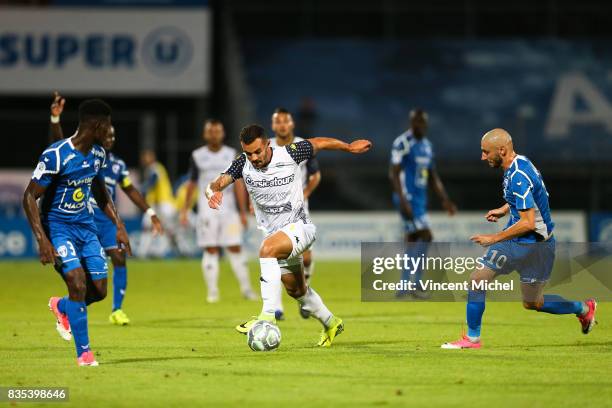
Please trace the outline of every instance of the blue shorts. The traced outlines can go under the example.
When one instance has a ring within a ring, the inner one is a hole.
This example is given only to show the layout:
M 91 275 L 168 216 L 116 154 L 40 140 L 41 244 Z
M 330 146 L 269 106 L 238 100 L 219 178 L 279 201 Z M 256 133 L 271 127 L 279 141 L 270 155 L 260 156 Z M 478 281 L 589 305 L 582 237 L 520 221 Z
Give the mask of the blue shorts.
M 499 242 L 490 246 L 483 258 L 483 264 L 492 270 L 498 275 L 509 274 L 515 270 L 519 272 L 521 283 L 528 283 L 545 282 L 550 279 L 555 259 L 555 239 L 552 237 L 546 241 L 531 243 L 526 243 L 514 241 L 505 241 Z
M 411 234 L 422 230 L 426 230 L 430 229 L 430 221 L 425 209 L 413 207 L 413 218 L 409 219 L 404 215 L 400 208 L 399 201 L 399 197 L 396 193 L 393 196 L 393 203 L 400 213 L 402 219 L 404 231 L 407 234 Z
M 46 226 L 47 232 L 50 240 L 58 254 L 61 262 L 61 271 L 64 275 L 73 270 L 79 267 L 83 267 L 85 271 L 91 275 L 92 280 L 99 280 L 107 277 L 108 268 L 105 253 L 97 237 L 94 224 L 87 224 L 79 223 L 73 224 L 52 222 Z
M 105 214 L 96 210 L 94 217 L 95 222 L 97 230 L 97 235 L 100 242 L 105 251 L 110 249 L 114 249 L 118 248 L 116 237 L 117 229 L 109 217 Z

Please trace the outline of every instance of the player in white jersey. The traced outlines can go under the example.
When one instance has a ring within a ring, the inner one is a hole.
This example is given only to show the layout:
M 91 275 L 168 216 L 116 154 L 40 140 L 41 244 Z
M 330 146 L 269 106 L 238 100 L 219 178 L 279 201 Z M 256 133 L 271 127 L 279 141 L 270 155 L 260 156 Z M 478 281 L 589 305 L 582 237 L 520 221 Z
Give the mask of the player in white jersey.
M 270 141 L 271 147 L 280 147 L 304 140 L 303 138 L 293 135 L 295 126 L 291 113 L 285 108 L 277 108 L 272 115 L 272 129 L 275 135 Z M 304 209 L 309 216 L 309 209 L 308 200 L 321 181 L 321 174 L 316 156 L 311 158 L 299 164 L 302 175 L 302 179 L 304 199 Z M 302 254 L 306 284 L 310 285 L 310 280 L 314 271 L 314 264 L 312 256 L 312 250 L 308 249 Z M 283 312 L 282 297 L 279 295 L 279 303 L 276 308 L 275 315 L 278 320 L 283 320 L 284 313 Z M 300 306 L 299 312 L 301 316 L 306 319 L 310 315 Z
M 205 196 L 200 193 L 198 201 L 198 214 L 196 224 L 197 245 L 203 249 L 202 264 L 203 275 L 207 286 L 207 302 L 212 303 L 219 301 L 220 296 L 218 287 L 220 247 L 226 248 L 225 254 L 230 263 L 239 284 L 242 295 L 247 299 L 254 300 L 258 299 L 251 287 L 246 257 L 241 249 L 243 229 L 247 227 L 247 199 L 244 185 L 241 180 L 235 184 L 236 188 L 231 185 L 224 206 L 218 211 L 209 208 Z M 223 144 L 225 135 L 223 125 L 219 120 L 210 119 L 205 122 L 203 132 L 203 138 L 206 144 L 192 152 L 185 204 L 181 211 L 181 224 L 186 226 L 188 221 L 189 204 L 197 185 L 200 191 L 204 191 L 207 185 L 222 172 L 237 155 L 236 150 Z
M 288 294 L 297 300 L 310 314 L 324 325 L 318 346 L 330 347 L 335 337 L 345 329 L 342 320 L 332 314 L 315 291 L 305 284 L 301 254 L 315 241 L 316 229 L 305 212 L 300 163 L 310 158 L 320 150 L 340 150 L 356 154 L 368 151 L 372 142 L 365 140 L 358 140 L 349 144 L 333 138 L 313 138 L 277 148 L 272 148 L 262 126 L 250 124 L 241 130 L 240 137 L 243 154 L 237 157 L 226 170 L 207 186 L 205 193 L 210 207 L 217 210 L 221 207 L 223 195 L 222 191 L 235 181 L 242 178 L 253 201 L 258 226 L 265 231 L 266 236 L 261 245 L 259 253 L 261 272 L 260 283 L 263 306 L 259 316 L 235 327 L 241 333 L 246 334 L 257 320 L 265 320 L 275 323 L 275 308 L 278 303 L 279 289 L 282 280 Z

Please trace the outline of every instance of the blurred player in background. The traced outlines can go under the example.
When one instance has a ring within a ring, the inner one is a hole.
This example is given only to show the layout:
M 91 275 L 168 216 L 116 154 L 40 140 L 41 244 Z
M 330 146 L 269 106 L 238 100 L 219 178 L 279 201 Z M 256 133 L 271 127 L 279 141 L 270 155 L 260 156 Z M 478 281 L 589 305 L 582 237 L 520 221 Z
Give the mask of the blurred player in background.
M 176 235 L 176 223 L 177 213 L 175 205 L 175 200 L 171 182 L 166 169 L 157 159 L 154 150 L 146 149 L 141 152 L 140 157 L 140 161 L 143 172 L 143 179 L 142 190 L 147 202 L 151 205 L 153 209 L 163 223 L 166 235 L 175 251 L 180 255 L 184 254 L 181 238 Z M 143 230 L 140 243 L 137 254 L 142 257 L 147 257 L 153 255 L 160 256 L 159 251 L 151 251 L 156 238 L 153 230 L 150 217 L 146 216 L 143 219 Z
M 40 260 L 43 265 L 55 263 L 67 285 L 69 295 L 62 298 L 52 297 L 49 301 L 49 307 L 57 319 L 56 327 L 61 337 L 67 341 L 74 337 L 78 366 L 98 366 L 90 347 L 87 318 L 87 305 L 106 298 L 107 286 L 107 267 L 104 251 L 96 234 L 97 230 L 88 205 L 89 199 L 92 194 L 100 207 L 116 227 L 116 239 L 121 249 L 131 254 L 127 232 L 117 214 L 111 197 L 106 188 L 101 171 L 107 156 L 102 146 L 108 147 L 111 143 L 111 109 L 104 101 L 94 99 L 84 101 L 79 107 L 79 123 L 77 131 L 72 137 L 51 144 L 42 154 L 24 194 L 23 204 L 25 212 L 39 246 Z M 36 201 L 42 197 L 39 209 Z
M 504 230 L 494 234 L 473 235 L 470 239 L 474 242 L 488 248 L 484 257 L 484 267 L 473 272 L 470 277 L 471 281 L 492 281 L 499 275 L 509 274 L 515 270 L 519 271 L 523 304 L 526 309 L 553 314 L 573 314 L 577 316 L 584 334 L 588 334 L 595 325 L 596 302 L 593 298 L 584 302 L 567 300 L 558 295 L 543 295 L 544 288 L 550 278 L 555 257 L 555 239 L 553 235 L 554 224 L 551 217 L 547 191 L 540 173 L 526 157 L 517 154 L 514 150 L 511 135 L 503 129 L 498 128 L 487 132 L 481 140 L 482 161 L 486 160 L 490 167 L 504 169 L 503 194 L 506 204 L 499 208 L 489 211 L 485 217 L 489 222 L 496 222 L 509 213 L 510 217 Z M 468 331 L 460 340 L 442 345 L 444 349 L 480 348 L 481 323 L 485 307 L 485 291 L 469 290 L 466 310 Z
M 271 147 L 263 126 L 250 125 L 241 129 L 240 138 L 243 151 L 220 176 L 208 185 L 205 191 L 209 206 L 214 209 L 221 207 L 223 195 L 222 191 L 237 180 L 243 178 L 254 205 L 258 226 L 265 231 L 266 236 L 261 245 L 259 254 L 261 271 L 260 283 L 263 306 L 259 316 L 236 327 L 238 332 L 246 334 L 257 320 L 276 322 L 275 313 L 280 293 L 279 288 L 282 281 L 289 295 L 296 299 L 308 313 L 318 320 L 324 326 L 317 346 L 330 347 L 335 337 L 345 329 L 342 320 L 331 313 L 320 297 L 305 281 L 301 254 L 311 246 L 315 239 L 316 229 L 304 210 L 303 184 L 299 164 L 309 159 L 320 150 L 338 150 L 358 154 L 370 150 L 371 142 L 364 140 L 355 141 L 349 144 L 333 138 L 315 138 L 298 142 L 282 147 Z
M 110 218 L 102 211 L 95 201 L 94 197 L 90 197 L 89 203 L 93 209 L 94 219 L 97 230 L 97 236 L 105 252 L 111 259 L 113 266 L 113 302 L 112 311 L 109 320 L 112 324 L 121 325 L 129 324 L 130 320 L 123 310 L 122 306 L 127 287 L 127 276 L 126 257 L 124 251 L 119 250 L 118 244 L 116 239 L 117 229 Z M 162 225 L 155 212 L 133 185 L 130 179 L 128 170 L 125 162 L 111 152 L 116 141 L 114 127 L 110 126 L 108 142 L 103 146 L 107 153 L 106 160 L 100 171 L 100 175 L 104 178 L 106 187 L 113 201 L 116 202 L 116 196 L 117 186 L 120 186 L 123 191 L 134 204 L 150 218 L 154 234 L 159 234 L 163 233 Z M 51 108 L 51 137 L 53 141 L 58 141 L 64 138 L 63 130 L 60 122 L 60 117 L 63 111 L 65 100 L 56 91 Z
M 223 124 L 219 120 L 209 119 L 204 123 L 203 134 L 205 145 L 193 151 L 190 159 L 189 180 L 187 186 L 185 202 L 180 214 L 180 221 L 183 226 L 188 225 L 189 204 L 196 189 L 199 185 L 198 215 L 196 222 L 196 232 L 198 246 L 203 249 L 202 262 L 202 269 L 207 288 L 207 302 L 212 303 L 218 302 L 220 298 L 218 285 L 219 273 L 219 258 L 221 248 L 225 248 L 227 257 L 239 284 L 243 297 L 250 300 L 259 299 L 252 290 L 246 256 L 241 249 L 243 230 L 247 228 L 248 199 L 244 184 L 241 180 L 230 187 L 230 191 L 226 196 L 226 203 L 218 212 L 208 207 L 206 198 L 203 193 L 207 185 L 227 168 L 227 163 L 231 162 L 237 155 L 236 150 L 223 144 L 225 136 Z
M 441 201 L 443 207 L 452 217 L 456 212 L 456 206 L 449 198 L 435 167 L 433 147 L 431 141 L 426 137 L 428 126 L 428 114 L 421 109 L 416 109 L 410 112 L 410 129 L 403 133 L 394 140 L 392 147 L 390 169 L 389 175 L 394 193 L 393 200 L 402 217 L 406 242 L 409 246 L 407 250 L 409 256 L 418 257 L 427 252 L 428 243 L 433 240 L 427 209 L 427 201 L 428 187 L 432 187 Z M 402 279 L 419 283 L 423 272 L 422 267 L 414 271 L 403 270 Z M 411 295 L 417 298 L 425 298 L 429 296 L 417 284 L 417 291 L 399 291 L 396 295 L 401 296 Z
M 272 130 L 276 136 L 270 140 L 271 147 L 280 147 L 304 140 L 303 138 L 294 135 L 294 131 L 295 125 L 291 114 L 286 108 L 277 108 L 272 115 Z M 317 160 L 314 156 L 306 161 L 300 163 L 300 168 L 302 176 L 304 203 L 304 210 L 309 217 L 309 210 L 308 199 L 321 182 L 321 174 Z M 314 271 L 314 262 L 312 256 L 312 250 L 308 248 L 303 254 L 304 273 L 307 285 L 310 285 L 310 280 Z M 277 320 L 283 320 L 284 313 L 283 312 L 282 297 L 279 295 L 279 305 L 277 306 L 276 315 Z M 309 313 L 303 310 L 300 303 L 300 315 L 304 318 L 309 318 Z

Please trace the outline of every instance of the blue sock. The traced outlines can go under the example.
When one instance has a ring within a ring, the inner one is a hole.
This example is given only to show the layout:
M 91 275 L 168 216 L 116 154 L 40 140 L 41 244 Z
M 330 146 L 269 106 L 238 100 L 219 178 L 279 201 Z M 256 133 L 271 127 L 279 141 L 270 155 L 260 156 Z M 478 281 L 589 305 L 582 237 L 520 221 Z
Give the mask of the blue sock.
M 62 314 L 66 314 L 66 301 L 68 300 L 68 296 L 65 296 L 59 300 L 57 305 L 58 309 Z
M 69 299 L 66 299 L 65 306 L 72 333 L 74 339 L 78 357 L 83 353 L 90 350 L 89 345 L 88 331 L 87 314 L 87 309 L 85 301 L 73 301 Z
M 544 295 L 544 301 L 543 305 L 538 311 L 553 314 L 574 314 L 579 315 L 583 313 L 583 302 L 577 301 L 573 301 L 567 300 L 562 297 L 558 295 Z
M 422 241 L 418 241 L 415 244 L 414 256 L 421 258 L 419 265 L 416 269 L 411 280 L 417 284 L 417 289 L 421 290 L 422 288 L 419 282 L 421 281 L 424 268 L 425 265 L 423 263 L 426 259 L 429 242 Z
M 468 337 L 480 337 L 482 317 L 485 309 L 485 302 L 486 292 L 482 291 L 470 291 L 468 293 L 468 300 L 466 308 L 466 318 L 468 326 Z
M 122 304 L 127 286 L 127 270 L 126 266 L 115 266 L 113 273 L 113 311 L 117 310 L 122 308 Z

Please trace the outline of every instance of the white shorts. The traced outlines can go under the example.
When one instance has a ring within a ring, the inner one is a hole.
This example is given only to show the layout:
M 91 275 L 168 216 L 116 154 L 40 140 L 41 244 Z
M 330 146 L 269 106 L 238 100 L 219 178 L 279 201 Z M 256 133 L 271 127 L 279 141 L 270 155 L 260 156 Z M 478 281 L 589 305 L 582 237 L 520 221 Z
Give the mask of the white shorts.
M 316 239 L 316 226 L 313 224 L 305 224 L 300 221 L 286 225 L 279 230 L 284 233 L 291 239 L 293 246 L 291 253 L 287 259 L 279 259 L 279 265 L 283 268 L 301 263 L 302 259 L 302 253 L 309 249 Z
M 197 216 L 196 233 L 198 246 L 202 248 L 211 247 L 224 247 L 242 245 L 242 239 L 243 229 L 238 212 L 220 212 L 216 211 L 215 213 L 207 213 Z

